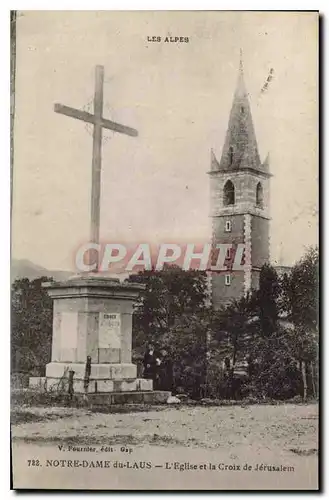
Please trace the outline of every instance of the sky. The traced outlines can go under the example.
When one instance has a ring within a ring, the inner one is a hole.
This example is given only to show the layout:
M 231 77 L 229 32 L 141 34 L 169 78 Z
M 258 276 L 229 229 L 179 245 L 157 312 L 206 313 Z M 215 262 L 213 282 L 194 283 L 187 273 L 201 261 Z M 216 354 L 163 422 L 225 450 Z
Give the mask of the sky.
M 89 228 L 92 140 L 91 129 L 80 121 L 54 113 L 54 102 L 81 109 L 89 109 L 93 97 L 95 65 L 102 64 L 105 70 L 104 97 L 104 117 L 138 129 L 138 138 L 105 131 L 102 154 L 101 241 L 120 242 L 172 243 L 177 241 L 210 240 L 209 176 L 211 147 L 219 160 L 223 145 L 238 74 L 240 47 L 243 51 L 244 72 L 261 159 L 269 153 L 271 174 L 271 262 L 289 266 L 302 256 L 306 247 L 318 242 L 318 50 L 316 13 L 286 12 L 100 12 L 26 11 L 18 13 L 17 36 L 12 229 L 12 257 L 26 259 L 49 269 L 73 269 L 75 250 L 88 240 Z M 165 36 L 189 37 L 188 43 L 164 43 Z M 274 76 L 266 92 L 260 92 L 272 67 Z M 162 36 L 161 42 L 147 41 L 152 36 Z

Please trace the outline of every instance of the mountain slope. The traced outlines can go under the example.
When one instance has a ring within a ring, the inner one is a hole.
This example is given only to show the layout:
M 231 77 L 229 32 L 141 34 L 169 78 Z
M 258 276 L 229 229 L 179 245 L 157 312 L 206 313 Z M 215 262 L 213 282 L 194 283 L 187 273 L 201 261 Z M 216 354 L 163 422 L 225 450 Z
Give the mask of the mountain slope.
M 53 270 L 49 270 L 41 266 L 35 264 L 27 259 L 12 259 L 11 264 L 11 283 L 17 279 L 27 278 L 31 280 L 38 278 L 42 276 L 52 277 L 56 280 L 63 280 L 68 278 L 72 276 L 73 272 L 67 271 Z

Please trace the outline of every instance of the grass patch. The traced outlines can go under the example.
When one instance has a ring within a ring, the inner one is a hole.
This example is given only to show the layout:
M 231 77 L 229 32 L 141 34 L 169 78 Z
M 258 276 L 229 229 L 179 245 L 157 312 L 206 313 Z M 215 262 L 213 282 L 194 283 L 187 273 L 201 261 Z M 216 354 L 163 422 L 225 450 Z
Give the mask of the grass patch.
M 43 421 L 56 420 L 64 418 L 72 417 L 75 413 L 66 408 L 61 408 L 62 412 L 59 412 L 59 410 L 51 411 L 47 411 L 47 408 L 41 408 L 46 411 L 39 411 L 42 409 L 39 407 L 33 408 L 15 407 L 11 409 L 11 424 L 16 425 L 34 422 L 39 422 Z
M 182 440 L 166 435 L 161 436 L 155 433 L 156 434 L 151 434 L 138 436 L 130 434 L 109 436 L 104 444 L 104 436 L 95 436 L 89 435 L 87 439 L 86 436 L 67 436 L 69 437 L 51 436 L 47 435 L 46 437 L 36 435 L 29 437 L 23 437 L 17 438 L 13 437 L 13 440 L 18 441 L 22 441 L 29 444 L 36 443 L 47 443 L 76 446 L 89 446 L 92 439 L 92 445 L 104 445 L 108 446 L 117 445 L 128 445 L 141 446 L 146 444 L 166 447 L 169 446 L 182 446 L 186 447 L 193 446 L 200 446 L 201 444 L 194 438 L 186 440 Z
M 41 415 L 38 415 L 35 413 L 31 411 L 19 410 L 15 409 L 15 410 L 11 412 L 11 424 L 14 425 L 27 423 L 32 422 L 36 422 L 41 421 L 46 419 Z

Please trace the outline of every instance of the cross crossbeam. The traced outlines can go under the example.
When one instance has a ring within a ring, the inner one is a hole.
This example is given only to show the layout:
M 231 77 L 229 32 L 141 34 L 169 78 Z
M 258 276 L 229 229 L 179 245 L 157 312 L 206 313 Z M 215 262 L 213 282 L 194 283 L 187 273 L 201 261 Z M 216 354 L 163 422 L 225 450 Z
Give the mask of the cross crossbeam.
M 61 114 L 92 124 L 95 124 L 97 119 L 94 114 L 57 103 L 55 103 L 54 107 L 54 111 Z M 138 136 L 138 132 L 136 129 L 123 125 L 117 123 L 101 117 L 100 124 L 103 128 L 111 130 L 116 132 L 121 133 L 134 137 Z

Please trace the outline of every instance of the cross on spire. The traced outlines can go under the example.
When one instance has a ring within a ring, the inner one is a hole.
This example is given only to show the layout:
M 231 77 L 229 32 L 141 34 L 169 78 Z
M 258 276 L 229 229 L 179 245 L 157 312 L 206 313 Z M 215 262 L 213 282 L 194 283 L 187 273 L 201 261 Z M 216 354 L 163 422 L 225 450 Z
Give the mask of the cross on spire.
M 101 180 L 101 160 L 102 138 L 102 132 L 103 128 L 109 129 L 113 131 L 121 133 L 134 137 L 138 135 L 137 130 L 108 120 L 103 117 L 103 97 L 104 67 L 97 64 L 95 71 L 94 111 L 94 114 L 56 103 L 54 106 L 54 111 L 61 114 L 89 123 L 93 124 L 93 141 L 92 164 L 91 208 L 90 221 L 90 242 L 98 244 L 99 240 L 100 214 Z M 99 265 L 97 251 L 97 258 L 95 271 L 97 272 Z M 91 251 L 89 254 L 89 262 L 91 265 Z
M 240 73 L 243 74 L 243 52 L 241 47 L 240 50 L 240 55 L 239 70 Z

